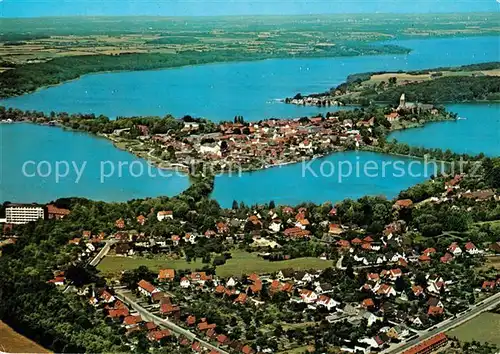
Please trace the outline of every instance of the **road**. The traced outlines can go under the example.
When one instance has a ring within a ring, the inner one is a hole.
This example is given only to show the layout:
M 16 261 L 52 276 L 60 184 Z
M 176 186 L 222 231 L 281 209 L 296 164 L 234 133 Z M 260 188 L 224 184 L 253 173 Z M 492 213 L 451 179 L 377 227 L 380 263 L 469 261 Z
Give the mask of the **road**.
M 192 341 L 198 341 L 204 347 L 210 350 L 215 350 L 222 354 L 229 354 L 229 353 L 203 340 L 198 337 L 193 333 L 179 326 L 172 322 L 159 317 L 153 314 L 143 307 L 136 302 L 125 293 L 130 291 L 119 290 L 115 289 L 115 296 L 123 302 L 129 305 L 140 314 L 142 318 L 153 322 L 158 325 L 162 325 L 168 328 L 174 332 L 187 338 Z
M 89 263 L 89 265 L 94 266 L 94 267 L 98 265 L 102 259 L 106 256 L 110 249 L 113 244 L 117 242 L 117 241 L 113 239 L 111 240 L 106 241 L 105 245 L 99 252 Z
M 431 331 L 420 332 L 423 333 L 418 338 L 406 343 L 402 343 L 396 347 L 392 346 L 392 347 L 382 352 L 386 354 L 396 354 L 401 353 L 419 343 L 442 332 L 446 332 L 454 328 L 486 311 L 494 308 L 500 304 L 500 293 L 498 293 L 482 301 L 482 304 L 474 305 L 471 309 L 455 318 L 448 319 L 440 323 Z

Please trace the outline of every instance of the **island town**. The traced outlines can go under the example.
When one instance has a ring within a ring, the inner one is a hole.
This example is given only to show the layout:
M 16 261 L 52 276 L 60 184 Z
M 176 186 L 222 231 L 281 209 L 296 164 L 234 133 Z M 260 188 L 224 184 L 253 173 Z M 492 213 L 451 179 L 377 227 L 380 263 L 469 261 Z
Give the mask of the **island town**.
M 405 147 L 386 143 L 388 133 L 394 130 L 419 127 L 429 122 L 456 119 L 456 115 L 447 111 L 442 107 L 431 105 L 415 110 L 412 102 L 406 102 L 403 94 L 398 106 L 372 107 L 365 109 L 346 110 L 317 116 L 292 119 L 268 119 L 257 122 L 245 122 L 243 117 L 237 115 L 232 122 L 224 122 L 217 124 L 207 120 L 188 116 L 178 119 L 169 116 L 162 118 L 120 118 L 113 120 L 93 115 L 69 115 L 61 113 L 48 116 L 41 112 L 26 112 L 0 107 L 0 120 L 4 122 L 27 121 L 94 133 L 111 140 L 115 145 L 164 168 L 177 169 L 184 172 L 190 172 L 200 166 L 212 173 L 235 173 L 245 171 L 263 169 L 318 158 L 334 152 L 359 149 L 379 151 L 385 148 L 384 153 L 408 154 L 415 157 L 415 151 L 411 152 Z M 424 152 L 432 155 L 432 151 L 419 151 L 417 157 L 423 157 Z M 441 156 L 429 156 L 434 159 Z

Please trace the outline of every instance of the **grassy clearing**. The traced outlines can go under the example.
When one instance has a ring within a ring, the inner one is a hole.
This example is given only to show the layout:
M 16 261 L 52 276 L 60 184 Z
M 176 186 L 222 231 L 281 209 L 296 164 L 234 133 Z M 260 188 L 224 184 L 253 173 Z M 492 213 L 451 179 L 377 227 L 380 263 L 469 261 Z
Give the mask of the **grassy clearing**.
M 259 257 L 254 253 L 249 253 L 242 251 L 232 251 L 233 258 L 228 260 L 224 265 L 217 267 L 217 274 L 222 277 L 229 277 L 235 275 L 249 274 L 254 272 L 261 274 L 275 272 L 287 268 L 292 268 L 297 270 L 312 269 L 324 269 L 332 266 L 332 261 L 327 261 L 308 257 L 276 262 L 270 262 Z M 191 269 L 202 268 L 205 264 L 202 263 L 200 259 L 189 263 L 182 259 L 175 260 L 164 257 L 147 258 L 143 257 L 125 257 L 107 256 L 101 262 L 98 267 L 101 272 L 108 276 L 115 276 L 119 275 L 121 271 L 126 270 L 134 269 L 142 265 L 146 266 L 152 270 L 156 271 L 163 268 L 186 269 Z
M 485 264 L 480 268 L 484 270 L 488 270 L 492 267 L 500 271 L 500 256 L 496 256 L 494 257 L 487 257 L 486 260 Z
M 461 341 L 465 341 L 470 342 L 474 340 L 481 342 L 487 342 L 500 345 L 500 336 L 498 335 L 500 332 L 500 314 L 490 313 L 484 313 L 448 332 L 447 335 L 452 337 L 456 337 Z
M 418 74 L 418 75 L 406 73 L 385 73 L 371 76 L 370 80 L 366 81 L 366 84 L 370 84 L 379 83 L 383 81 L 388 82 L 389 78 L 393 77 L 397 78 L 398 82 L 407 81 L 426 81 L 432 79 L 431 74 L 433 73 L 425 74 Z M 439 71 L 444 76 L 471 76 L 475 75 L 496 76 L 500 76 L 500 70 L 494 69 L 495 70 L 471 71 Z
M 50 353 L 50 352 L 34 342 L 27 338 L 21 335 L 16 332 L 11 328 L 1 321 L 0 322 L 0 351 L 14 353 Z

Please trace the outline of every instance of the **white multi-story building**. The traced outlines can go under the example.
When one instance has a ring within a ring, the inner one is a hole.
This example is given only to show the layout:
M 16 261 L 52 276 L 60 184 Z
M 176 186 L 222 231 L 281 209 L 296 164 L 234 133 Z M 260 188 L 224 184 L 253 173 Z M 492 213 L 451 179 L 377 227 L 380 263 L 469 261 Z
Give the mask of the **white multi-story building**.
M 35 221 L 41 218 L 44 219 L 44 210 L 43 206 L 32 204 L 33 205 L 27 204 L 28 205 L 20 204 L 11 204 L 6 207 L 6 223 L 17 224 L 23 224 L 27 223 L 31 221 Z

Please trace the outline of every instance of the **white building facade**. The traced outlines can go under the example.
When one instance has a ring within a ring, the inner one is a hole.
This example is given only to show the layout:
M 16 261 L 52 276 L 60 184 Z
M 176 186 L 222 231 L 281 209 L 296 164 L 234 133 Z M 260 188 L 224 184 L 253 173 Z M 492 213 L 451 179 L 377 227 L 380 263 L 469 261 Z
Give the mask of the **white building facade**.
M 13 204 L 6 207 L 6 223 L 17 224 L 23 224 L 40 219 L 44 219 L 44 209 L 42 206 L 34 205 L 29 205 Z

